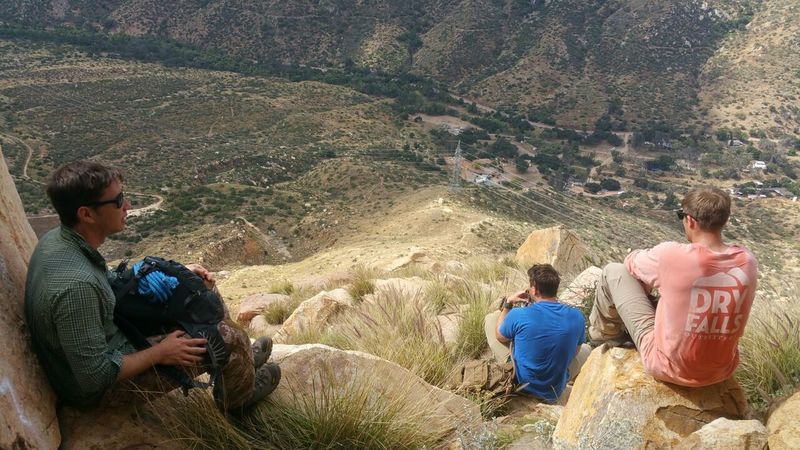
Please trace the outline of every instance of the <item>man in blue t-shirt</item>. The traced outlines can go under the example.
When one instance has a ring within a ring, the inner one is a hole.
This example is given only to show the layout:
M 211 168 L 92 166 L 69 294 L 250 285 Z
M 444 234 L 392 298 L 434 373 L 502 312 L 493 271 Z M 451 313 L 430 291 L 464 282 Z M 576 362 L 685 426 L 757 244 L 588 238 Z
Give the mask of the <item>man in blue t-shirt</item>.
M 506 362 L 508 351 L 505 347 L 511 345 L 517 383 L 526 386 L 521 390 L 549 402 L 556 402 L 563 392 L 569 380 L 575 378 L 590 352 L 590 347 L 584 344 L 585 321 L 580 311 L 559 302 L 556 297 L 560 279 L 558 272 L 550 264 L 538 264 L 529 269 L 530 288 L 514 295 L 505 300 L 499 313 L 490 314 L 486 320 L 487 338 L 498 362 Z M 496 327 L 492 325 L 496 316 Z

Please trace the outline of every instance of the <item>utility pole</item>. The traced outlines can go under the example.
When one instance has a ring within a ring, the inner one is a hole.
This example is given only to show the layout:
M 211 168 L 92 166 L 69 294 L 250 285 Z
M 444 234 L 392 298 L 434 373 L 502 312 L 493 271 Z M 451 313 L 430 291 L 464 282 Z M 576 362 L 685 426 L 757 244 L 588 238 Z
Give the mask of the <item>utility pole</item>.
M 453 172 L 451 180 L 449 186 L 451 190 L 459 190 L 461 187 L 460 183 L 461 181 L 461 172 L 462 154 L 462 150 L 460 146 L 460 140 L 459 140 L 455 151 Z

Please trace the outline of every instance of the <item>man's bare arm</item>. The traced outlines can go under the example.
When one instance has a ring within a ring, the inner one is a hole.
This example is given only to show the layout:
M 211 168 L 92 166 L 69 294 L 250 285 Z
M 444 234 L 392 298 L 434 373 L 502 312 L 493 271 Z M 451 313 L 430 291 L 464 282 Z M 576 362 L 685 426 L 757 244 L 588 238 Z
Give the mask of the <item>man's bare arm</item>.
M 499 330 L 508 313 L 511 309 L 504 307 L 501 312 L 498 318 L 497 325 L 495 329 L 495 336 L 498 341 L 503 344 L 510 344 L 511 340 L 502 335 Z
M 181 337 L 185 332 L 178 330 L 167 335 L 165 339 L 152 347 L 144 350 L 123 356 L 122 364 L 117 377 L 118 382 L 129 379 L 145 371 L 158 364 L 166 365 L 187 366 L 199 364 L 202 360 L 202 356 L 206 351 L 205 347 L 206 339 L 198 338 L 185 339 Z

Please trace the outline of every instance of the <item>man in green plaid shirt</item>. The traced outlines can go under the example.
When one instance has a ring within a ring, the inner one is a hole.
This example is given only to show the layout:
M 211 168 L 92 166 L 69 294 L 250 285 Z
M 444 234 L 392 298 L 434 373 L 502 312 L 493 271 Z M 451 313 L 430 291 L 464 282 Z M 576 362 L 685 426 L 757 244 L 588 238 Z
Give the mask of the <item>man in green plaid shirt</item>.
M 123 403 L 133 398 L 123 394 L 154 390 L 167 391 L 175 386 L 168 381 L 160 379 L 152 368 L 156 365 L 182 366 L 191 373 L 203 372 L 199 365 L 203 359 L 205 339 L 188 338 L 181 330 L 171 333 L 150 348 L 137 351 L 113 321 L 115 298 L 107 277 L 108 268 L 104 259 L 97 250 L 107 237 L 124 229 L 127 212 L 131 206 L 122 191 L 123 178 L 120 171 L 94 162 L 80 161 L 66 164 L 55 171 L 47 187 L 47 193 L 60 218 L 61 226 L 47 233 L 39 242 L 30 261 L 25 296 L 25 311 L 34 349 L 61 402 L 78 407 L 86 407 L 106 402 Z M 276 364 L 264 364 L 265 356 L 255 362 L 246 334 L 228 319 L 219 324 L 220 333 L 231 351 L 230 360 L 222 370 L 225 391 L 214 389 L 220 408 L 231 409 L 250 406 L 270 393 L 280 380 L 280 371 Z M 200 266 L 187 266 L 208 281 L 214 281 L 210 273 Z M 256 373 L 255 363 L 261 365 Z

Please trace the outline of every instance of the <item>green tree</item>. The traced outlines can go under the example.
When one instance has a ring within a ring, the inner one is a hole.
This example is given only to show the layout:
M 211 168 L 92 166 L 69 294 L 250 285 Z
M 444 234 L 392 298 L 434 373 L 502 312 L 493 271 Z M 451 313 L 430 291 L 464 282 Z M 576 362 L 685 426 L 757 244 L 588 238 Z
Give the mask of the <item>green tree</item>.
M 517 157 L 515 160 L 515 166 L 518 173 L 523 174 L 527 173 L 529 166 L 529 164 L 527 160 L 521 157 Z
M 489 146 L 489 151 L 494 157 L 515 158 L 519 155 L 516 146 L 503 137 L 499 137 L 496 141 Z
M 607 191 L 618 191 L 622 188 L 618 180 L 611 178 L 606 178 L 600 181 L 600 186 Z
M 662 204 L 662 209 L 667 210 L 672 210 L 677 209 L 679 205 L 678 200 L 676 196 L 672 191 L 668 191 L 664 200 Z
M 584 185 L 584 191 L 585 191 L 592 194 L 597 194 L 602 188 L 600 184 L 599 183 L 589 182 Z

